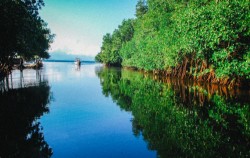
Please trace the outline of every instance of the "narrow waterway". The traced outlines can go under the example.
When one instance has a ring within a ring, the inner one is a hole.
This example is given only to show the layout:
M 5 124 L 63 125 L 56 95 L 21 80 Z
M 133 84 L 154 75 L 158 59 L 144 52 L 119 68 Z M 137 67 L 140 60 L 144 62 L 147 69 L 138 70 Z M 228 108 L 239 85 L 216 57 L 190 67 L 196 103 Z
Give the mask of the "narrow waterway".
M 69 62 L 45 62 L 42 70 L 26 69 L 22 71 L 16 70 L 6 79 L 0 82 L 0 97 L 1 101 L 0 112 L 0 145 L 4 148 L 0 148 L 0 157 L 49 157 L 85 157 L 89 158 L 98 157 L 163 157 L 250 157 L 250 95 L 249 90 L 230 89 L 213 85 L 204 85 L 176 80 L 163 80 L 151 75 L 117 68 L 106 68 L 99 64 L 89 64 L 83 63 L 80 68 Z

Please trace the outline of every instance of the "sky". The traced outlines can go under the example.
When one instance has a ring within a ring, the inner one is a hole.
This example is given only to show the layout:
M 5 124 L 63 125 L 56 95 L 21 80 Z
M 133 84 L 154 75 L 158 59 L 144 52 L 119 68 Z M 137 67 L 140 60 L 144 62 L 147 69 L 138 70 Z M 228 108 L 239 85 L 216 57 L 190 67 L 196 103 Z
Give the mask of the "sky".
M 48 27 L 50 28 L 52 33 L 56 35 L 49 51 L 50 54 L 53 55 L 53 53 L 58 53 L 74 55 L 81 55 L 94 57 L 100 50 L 101 45 L 103 36 L 107 33 L 111 33 L 122 23 L 123 19 L 134 18 L 135 16 L 135 7 L 138 0 L 44 0 L 45 5 L 40 12 L 40 14 L 43 20 L 48 23 Z

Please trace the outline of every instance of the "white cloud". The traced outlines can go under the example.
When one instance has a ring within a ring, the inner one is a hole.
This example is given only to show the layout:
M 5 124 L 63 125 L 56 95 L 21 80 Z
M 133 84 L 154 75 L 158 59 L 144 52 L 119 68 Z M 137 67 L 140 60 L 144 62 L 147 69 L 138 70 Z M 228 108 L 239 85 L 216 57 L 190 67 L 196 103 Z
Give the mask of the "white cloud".
M 56 34 L 54 41 L 51 45 L 50 53 L 58 52 L 75 55 L 82 55 L 94 57 L 99 51 L 102 44 L 102 40 L 103 36 L 107 33 L 112 33 L 114 29 L 118 27 L 121 23 L 123 19 L 134 17 L 134 8 L 138 0 L 112 0 L 108 1 L 92 0 L 81 0 L 75 1 L 59 0 L 44 0 L 45 6 L 40 13 L 41 17 L 48 23 L 48 27 L 50 28 L 52 33 Z
M 100 50 L 100 45 L 95 42 L 92 42 L 92 40 L 81 36 L 71 37 L 74 35 L 60 34 L 58 33 L 55 38 L 53 44 L 52 42 L 50 52 L 64 52 L 68 54 L 81 55 L 91 56 L 95 56 Z

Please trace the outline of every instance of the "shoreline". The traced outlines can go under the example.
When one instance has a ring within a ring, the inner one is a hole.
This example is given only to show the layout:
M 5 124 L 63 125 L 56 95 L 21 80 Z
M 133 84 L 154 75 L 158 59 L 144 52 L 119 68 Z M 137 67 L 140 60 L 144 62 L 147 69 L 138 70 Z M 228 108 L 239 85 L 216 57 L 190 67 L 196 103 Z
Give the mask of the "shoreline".
M 203 75 L 199 76 L 194 76 L 193 74 L 185 73 L 185 75 L 184 76 L 182 71 L 178 72 L 177 70 L 176 72 L 167 70 L 152 70 L 148 71 L 134 67 L 124 66 L 112 66 L 104 64 L 107 67 L 119 67 L 125 69 L 129 69 L 129 70 L 141 72 L 145 74 L 152 74 L 152 75 L 166 80 L 169 78 L 173 79 L 186 80 L 191 80 L 194 82 L 205 84 L 211 84 L 219 86 L 225 86 L 231 89 L 234 88 L 244 89 L 249 90 L 250 86 L 250 81 L 246 79 L 243 79 L 239 77 L 231 78 L 227 77 L 221 78 L 216 78 L 214 73 L 213 72 L 209 72 Z

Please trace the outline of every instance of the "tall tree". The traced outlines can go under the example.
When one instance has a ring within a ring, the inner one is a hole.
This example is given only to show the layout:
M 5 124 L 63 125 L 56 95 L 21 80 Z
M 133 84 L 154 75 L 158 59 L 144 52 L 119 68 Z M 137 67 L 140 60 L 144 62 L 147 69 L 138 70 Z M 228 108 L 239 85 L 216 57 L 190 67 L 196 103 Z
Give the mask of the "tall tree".
M 21 56 L 24 58 L 31 58 L 36 55 L 42 58 L 49 58 L 48 50 L 53 39 L 53 36 L 50 31 L 47 27 L 47 24 L 43 21 L 39 15 L 39 11 L 44 4 L 43 0 L 1 0 L 0 3 L 0 37 L 0 68 L 1 72 L 6 71 L 6 68 L 10 69 L 12 65 L 12 59 L 16 56 Z
M 107 33 L 103 38 L 103 44 L 102 42 L 101 52 L 95 57 L 96 61 L 102 62 L 108 64 L 106 65 L 111 65 L 120 66 L 122 62 L 122 56 L 120 51 L 122 46 L 127 42 L 132 39 L 134 32 L 134 25 L 133 27 L 134 20 L 130 19 L 126 20 L 123 20 L 122 24 L 118 26 L 118 28 L 114 30 L 115 31 L 111 34 Z
M 136 5 L 136 17 L 139 18 L 143 16 L 145 13 L 146 15 L 146 13 L 148 10 L 148 8 L 146 0 L 139 0 Z
M 116 50 L 122 59 L 122 66 L 139 68 L 148 71 L 161 72 L 166 75 L 181 78 L 188 77 L 200 81 L 205 81 L 227 85 L 238 85 L 243 87 L 249 85 L 250 75 L 250 27 L 249 23 L 250 19 L 250 0 L 243 0 L 239 1 L 235 0 L 228 1 L 228 0 L 213 1 L 207 0 L 179 0 L 175 1 L 171 0 L 139 0 L 136 6 L 136 18 L 133 23 L 133 37 L 123 44 L 120 48 Z

